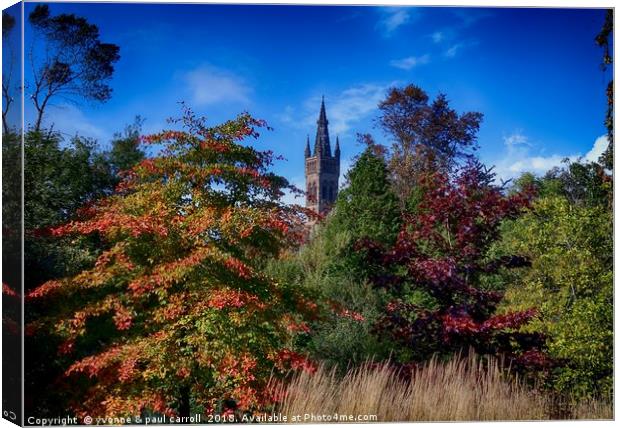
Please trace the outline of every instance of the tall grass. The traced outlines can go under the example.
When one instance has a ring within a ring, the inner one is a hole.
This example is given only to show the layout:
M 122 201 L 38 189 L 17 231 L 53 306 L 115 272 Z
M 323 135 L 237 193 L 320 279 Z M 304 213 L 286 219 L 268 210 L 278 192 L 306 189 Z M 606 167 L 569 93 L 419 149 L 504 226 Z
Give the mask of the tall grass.
M 281 387 L 282 401 L 278 409 L 291 420 L 294 415 L 376 415 L 378 422 L 401 421 L 474 421 L 497 420 L 539 420 L 557 418 L 613 419 L 613 410 L 611 404 L 595 401 L 563 406 L 563 415 L 557 415 L 557 403 L 547 394 L 530 389 L 513 377 L 508 377 L 500 362 L 494 359 L 486 360 L 471 355 L 466 358 L 456 358 L 446 363 L 433 359 L 412 374 L 410 381 L 405 379 L 387 364 L 365 365 L 351 370 L 341 379 L 335 370 L 328 370 L 323 367 L 313 374 L 303 373 L 293 378 L 291 382 Z

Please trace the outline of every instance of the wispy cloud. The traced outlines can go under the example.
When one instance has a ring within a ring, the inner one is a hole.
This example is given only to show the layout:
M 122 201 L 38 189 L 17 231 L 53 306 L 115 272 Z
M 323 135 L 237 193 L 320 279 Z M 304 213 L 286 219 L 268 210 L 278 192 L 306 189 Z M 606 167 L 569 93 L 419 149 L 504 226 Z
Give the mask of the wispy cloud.
M 192 70 L 181 73 L 181 82 L 193 106 L 200 107 L 220 103 L 234 103 L 246 105 L 250 104 L 250 97 L 252 90 L 243 78 L 230 71 L 206 64 Z
M 445 33 L 441 31 L 436 31 L 430 35 L 431 38 L 433 42 L 437 44 L 438 43 L 442 42 L 445 38 Z
M 451 58 L 455 57 L 458 51 L 463 47 L 462 43 L 457 43 L 448 48 L 444 53 L 444 56 Z
M 495 170 L 498 179 L 505 180 L 518 177 L 525 172 L 531 172 L 538 175 L 542 175 L 554 167 L 561 166 L 566 158 L 572 162 L 580 160 L 591 162 L 596 161 L 606 148 L 608 143 L 607 136 L 598 137 L 593 144 L 592 148 L 584 155 L 580 153 L 543 155 L 532 153 L 534 145 L 530 142 L 529 138 L 520 131 L 515 132 L 503 138 L 505 149 L 501 159 L 495 164 Z
M 411 9 L 394 7 L 386 7 L 381 9 L 382 17 L 377 24 L 377 27 L 385 37 L 389 37 L 400 27 L 411 21 L 413 16 Z
M 60 131 L 65 138 L 71 138 L 77 136 L 93 138 L 97 140 L 103 145 L 108 144 L 114 132 L 107 130 L 102 127 L 97 125 L 84 114 L 77 106 L 70 104 L 60 104 L 49 107 L 44 118 L 44 125 Z
M 343 134 L 349 131 L 355 124 L 366 118 L 375 111 L 380 100 L 384 98 L 387 90 L 392 85 L 370 84 L 363 84 L 348 88 L 332 97 L 326 97 L 326 103 L 328 118 L 330 122 L 330 131 L 336 134 Z M 312 112 L 305 121 L 315 125 L 320 100 L 318 96 L 311 99 Z
M 417 57 L 416 56 L 412 56 L 396 60 L 389 61 L 391 66 L 405 70 L 409 70 L 417 66 L 429 63 L 430 59 L 429 55 L 425 53 L 425 55 Z
M 449 48 L 444 51 L 444 57 L 448 59 L 454 58 L 464 50 L 474 46 L 480 43 L 476 40 L 472 39 L 471 40 L 467 40 L 459 42 L 452 44 Z

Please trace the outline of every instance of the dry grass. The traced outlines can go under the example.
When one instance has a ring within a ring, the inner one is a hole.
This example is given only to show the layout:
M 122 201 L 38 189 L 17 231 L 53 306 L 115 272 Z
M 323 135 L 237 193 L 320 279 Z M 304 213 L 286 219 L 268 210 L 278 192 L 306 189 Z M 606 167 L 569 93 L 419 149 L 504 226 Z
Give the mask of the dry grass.
M 410 381 L 405 381 L 386 364 L 373 367 L 369 365 L 351 370 L 342 379 L 333 371 L 321 368 L 314 374 L 303 373 L 293 378 L 291 382 L 281 390 L 284 398 L 278 410 L 291 420 L 292 416 L 308 414 L 321 415 L 377 415 L 377 422 L 402 421 L 473 421 L 496 420 L 539 420 L 556 418 L 553 402 L 548 396 L 528 388 L 516 380 L 509 380 L 499 361 L 491 360 L 486 363 L 471 354 L 468 358 L 455 359 L 446 363 L 441 363 L 434 359 L 417 371 Z M 612 405 L 594 401 L 580 403 L 575 406 L 564 406 L 562 418 L 599 419 L 613 419 Z

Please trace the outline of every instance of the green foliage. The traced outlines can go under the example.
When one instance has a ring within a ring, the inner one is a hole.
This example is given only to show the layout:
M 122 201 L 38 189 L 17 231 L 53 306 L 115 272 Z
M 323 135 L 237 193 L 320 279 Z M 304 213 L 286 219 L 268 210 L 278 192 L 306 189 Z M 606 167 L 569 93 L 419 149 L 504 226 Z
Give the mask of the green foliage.
M 96 142 L 76 137 L 65 146 L 58 134 L 30 131 L 25 135 L 24 153 L 25 157 L 24 180 L 24 213 L 26 264 L 26 290 L 50 278 L 66 275 L 72 273 L 90 263 L 95 255 L 95 240 L 80 238 L 76 240 L 52 239 L 41 232 L 46 228 L 69 220 L 80 206 L 112 191 L 113 178 L 105 155 L 96 151 Z
M 606 208 L 599 206 L 581 206 L 570 203 L 566 198 L 559 196 L 547 196 L 536 201 L 531 212 L 519 219 L 506 223 L 503 230 L 502 250 L 526 255 L 532 263 L 531 268 L 519 271 L 513 278 L 513 285 L 507 293 L 505 308 L 512 310 L 535 306 L 540 309 L 540 318 L 530 325 L 531 330 L 540 331 L 547 335 L 547 345 L 551 356 L 557 359 L 559 363 L 552 381 L 553 386 L 560 391 L 582 396 L 610 393 L 612 387 L 613 359 L 613 252 L 612 215 Z
M 268 273 L 276 277 L 282 282 L 307 291 L 320 306 L 321 317 L 311 322 L 311 334 L 297 344 L 311 354 L 315 359 L 320 360 L 329 366 L 336 366 L 344 371 L 350 364 L 358 364 L 370 359 L 378 360 L 387 356 L 389 351 L 384 344 L 380 343 L 371 331 L 378 317 L 385 298 L 359 276 L 359 270 L 351 269 L 351 259 L 345 256 L 351 248 L 353 238 L 349 231 L 328 231 L 329 224 L 315 228 L 313 239 L 298 252 L 273 261 L 267 268 Z
M 127 171 L 145 158 L 145 152 L 139 148 L 139 139 L 144 119 L 139 116 L 136 116 L 133 124 L 127 125 L 123 133 L 116 133 L 112 141 L 112 148 L 109 154 L 109 160 L 114 172 Z
M 358 158 L 350 171 L 346 174 L 346 186 L 339 194 L 328 224 L 329 230 L 348 231 L 354 239 L 367 237 L 376 241 L 387 244 L 394 240 L 401 224 L 397 198 L 391 189 L 391 185 L 388 179 L 388 171 L 384 161 L 371 146 L 366 149 Z
M 368 238 L 387 245 L 394 241 L 400 225 L 400 216 L 397 199 L 392 191 L 385 162 L 374 144 L 369 144 L 366 150 L 360 155 L 347 175 L 347 186 L 340 192 L 333 210 L 323 224 L 315 229 L 313 239 L 302 251 L 291 258 L 279 262 L 279 275 L 286 275 L 285 280 L 314 291 L 320 300 L 328 302 L 325 308 L 324 317 L 313 324 L 313 334 L 304 345 L 315 357 L 342 368 L 371 359 L 379 359 L 387 356 L 387 349 L 371 331 L 385 302 L 385 293 L 373 289 L 367 280 L 371 272 L 363 254 L 354 247 L 360 239 Z

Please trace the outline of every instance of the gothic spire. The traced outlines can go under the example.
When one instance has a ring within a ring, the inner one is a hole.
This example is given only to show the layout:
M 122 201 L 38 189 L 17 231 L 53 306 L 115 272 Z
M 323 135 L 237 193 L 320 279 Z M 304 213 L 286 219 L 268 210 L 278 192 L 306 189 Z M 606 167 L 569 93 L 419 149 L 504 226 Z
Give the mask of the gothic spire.
M 335 149 L 334 153 L 334 157 L 338 158 L 339 160 L 340 156 L 340 151 L 339 138 L 337 135 Z
M 315 142 L 314 155 L 317 156 L 322 156 L 320 155 L 331 157 L 331 151 L 329 138 L 328 125 L 328 121 L 326 115 L 324 100 L 324 95 L 322 98 L 320 111 L 319 118 L 317 121 L 317 132 Z
M 306 158 L 310 157 L 311 156 L 310 145 L 309 135 L 308 134 L 306 144 L 305 151 L 304 153 Z

